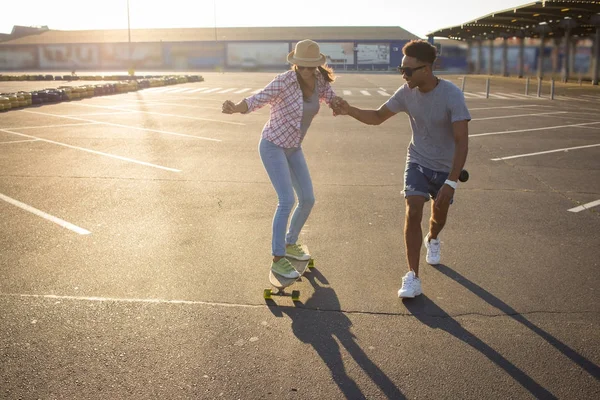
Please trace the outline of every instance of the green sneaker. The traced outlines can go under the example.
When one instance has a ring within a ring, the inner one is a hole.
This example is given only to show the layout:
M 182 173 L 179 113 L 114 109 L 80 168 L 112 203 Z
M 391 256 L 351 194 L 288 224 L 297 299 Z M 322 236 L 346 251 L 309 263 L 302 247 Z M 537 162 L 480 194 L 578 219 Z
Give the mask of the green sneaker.
M 286 256 L 289 257 L 293 258 L 297 260 L 304 261 L 310 260 L 311 256 L 305 252 L 300 244 L 288 244 L 286 247 Z
M 277 262 L 272 262 L 271 269 L 272 272 L 286 278 L 297 278 L 300 276 L 299 274 L 290 262 L 284 257 Z

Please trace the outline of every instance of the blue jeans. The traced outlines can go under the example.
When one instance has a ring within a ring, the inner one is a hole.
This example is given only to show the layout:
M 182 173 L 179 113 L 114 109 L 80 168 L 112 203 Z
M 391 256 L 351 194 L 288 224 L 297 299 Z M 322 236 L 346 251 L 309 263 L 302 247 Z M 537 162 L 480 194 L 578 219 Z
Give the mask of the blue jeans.
M 272 256 L 285 256 L 285 244 L 295 244 L 302 228 L 307 220 L 315 202 L 312 183 L 307 165 L 301 147 L 288 149 L 280 147 L 265 139 L 261 139 L 259 146 L 260 157 L 278 197 L 279 202 L 273 219 Z M 290 214 L 295 202 L 294 190 L 298 197 L 298 204 L 294 210 L 289 229 L 286 234 Z

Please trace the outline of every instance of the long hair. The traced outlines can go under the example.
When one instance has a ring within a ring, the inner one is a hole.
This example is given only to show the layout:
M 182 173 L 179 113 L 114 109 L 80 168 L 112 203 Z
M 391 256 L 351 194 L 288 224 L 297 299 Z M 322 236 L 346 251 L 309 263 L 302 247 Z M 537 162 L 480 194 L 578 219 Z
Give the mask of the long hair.
M 331 83 L 335 81 L 335 77 L 333 69 L 326 64 L 318 67 L 319 72 L 321 73 L 326 82 Z M 297 79 L 299 83 L 302 90 L 304 99 L 307 100 L 310 97 L 305 94 L 308 93 L 309 89 L 307 85 L 299 74 L 297 65 L 293 64 L 292 68 L 296 73 Z

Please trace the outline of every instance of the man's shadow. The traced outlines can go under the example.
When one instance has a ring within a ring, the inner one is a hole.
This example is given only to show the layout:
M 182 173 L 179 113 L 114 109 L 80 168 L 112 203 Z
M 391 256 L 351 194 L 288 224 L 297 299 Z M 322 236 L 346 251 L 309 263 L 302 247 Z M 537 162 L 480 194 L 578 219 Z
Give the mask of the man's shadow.
M 491 347 L 465 329 L 447 313 L 424 294 L 412 299 L 404 299 L 403 303 L 416 318 L 431 328 L 444 330 L 477 350 L 506 372 L 537 398 L 551 399 L 556 397 Z M 523 324 L 551 344 L 597 379 L 599 375 L 599 367 L 594 364 L 561 342 L 526 319 L 505 303 L 482 288 L 443 264 L 432 267 L 445 275 L 446 275 L 472 292 L 491 305 L 497 308 L 510 317 Z
M 491 361 L 504 370 L 530 392 L 535 398 L 542 399 L 553 399 L 557 398 L 491 347 L 464 328 L 447 313 L 424 294 L 412 299 L 403 299 L 403 303 L 413 316 L 426 325 L 433 329 L 440 329 L 445 331 L 482 353 Z
M 389 399 L 402 399 L 406 398 L 394 383 L 369 357 L 361 348 L 355 340 L 355 336 L 351 331 L 352 322 L 341 310 L 339 300 L 334 290 L 324 285 L 328 284 L 327 280 L 316 268 L 302 278 L 308 280 L 314 288 L 314 293 L 304 305 L 300 304 L 296 307 L 285 307 L 269 306 L 274 315 L 287 314 L 292 321 L 292 329 L 297 338 L 303 342 L 311 345 L 319 355 L 330 370 L 332 378 L 347 399 L 366 399 L 356 382 L 347 374 L 338 342 L 342 345 L 360 367 Z
M 440 264 L 433 268 L 460 284 L 473 293 L 492 306 L 498 309 L 508 316 L 522 324 L 545 340 L 563 354 L 574 362 L 596 379 L 600 381 L 600 367 L 589 360 L 574 350 L 528 320 L 521 314 L 507 304 L 484 289 L 463 276 L 446 265 Z

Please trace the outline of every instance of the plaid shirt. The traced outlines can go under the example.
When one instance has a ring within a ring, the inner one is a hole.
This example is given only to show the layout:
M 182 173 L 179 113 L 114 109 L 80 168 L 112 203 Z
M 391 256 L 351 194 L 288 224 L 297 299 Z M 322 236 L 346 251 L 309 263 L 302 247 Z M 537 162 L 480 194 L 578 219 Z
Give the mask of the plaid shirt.
M 303 110 L 303 95 L 294 70 L 290 70 L 277 76 L 261 91 L 245 99 L 248 109 L 247 113 L 257 110 L 267 104 L 271 105 L 270 116 L 262 131 L 262 137 L 283 148 L 299 147 L 302 141 L 300 128 Z M 328 105 L 336 95 L 330 84 L 325 80 L 321 73 L 317 73 L 319 101 L 325 101 Z

